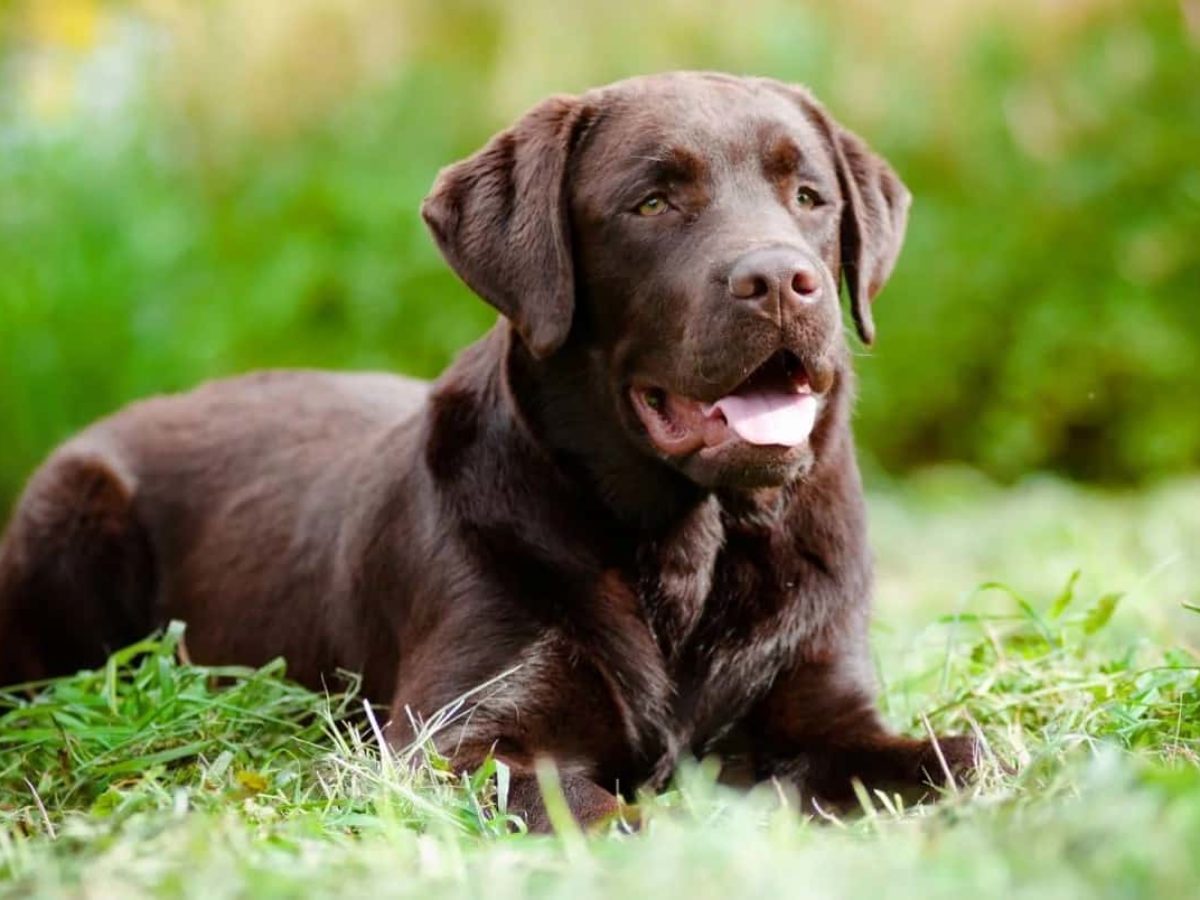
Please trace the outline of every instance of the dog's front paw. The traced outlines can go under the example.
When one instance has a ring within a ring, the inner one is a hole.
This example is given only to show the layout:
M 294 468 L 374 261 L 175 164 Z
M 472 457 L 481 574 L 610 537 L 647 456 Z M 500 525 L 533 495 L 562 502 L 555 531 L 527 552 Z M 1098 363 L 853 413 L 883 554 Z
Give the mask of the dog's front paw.
M 954 736 L 940 736 L 928 741 L 920 756 L 919 765 L 921 776 L 927 784 L 937 787 L 945 786 L 949 783 L 959 786 L 967 784 L 974 778 L 983 755 L 981 743 L 973 736 L 958 735 Z

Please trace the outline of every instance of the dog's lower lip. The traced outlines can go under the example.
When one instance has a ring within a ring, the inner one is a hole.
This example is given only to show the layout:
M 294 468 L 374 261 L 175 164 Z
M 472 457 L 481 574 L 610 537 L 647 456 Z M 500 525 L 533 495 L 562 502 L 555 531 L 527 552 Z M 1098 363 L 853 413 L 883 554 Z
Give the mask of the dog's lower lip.
M 628 395 L 646 436 L 657 451 L 669 457 L 682 458 L 697 452 L 714 452 L 722 447 L 746 444 L 754 445 L 764 452 L 793 451 L 806 443 L 821 409 L 821 398 L 809 382 L 806 368 L 798 357 L 778 353 L 756 368 L 734 389 L 711 403 L 667 390 L 652 383 L 635 383 L 629 386 Z

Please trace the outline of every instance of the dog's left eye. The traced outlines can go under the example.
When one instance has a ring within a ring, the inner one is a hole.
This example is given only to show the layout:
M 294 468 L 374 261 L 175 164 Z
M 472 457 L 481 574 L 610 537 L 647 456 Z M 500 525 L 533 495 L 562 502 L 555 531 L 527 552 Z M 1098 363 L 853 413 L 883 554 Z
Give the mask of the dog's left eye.
M 813 209 L 824 204 L 823 198 L 813 189 L 808 187 L 802 187 L 797 190 L 796 198 L 798 205 L 803 209 Z
M 658 216 L 666 212 L 669 207 L 669 205 L 664 195 L 655 193 L 646 198 L 638 205 L 636 210 L 638 215 L 645 217 L 653 217 Z

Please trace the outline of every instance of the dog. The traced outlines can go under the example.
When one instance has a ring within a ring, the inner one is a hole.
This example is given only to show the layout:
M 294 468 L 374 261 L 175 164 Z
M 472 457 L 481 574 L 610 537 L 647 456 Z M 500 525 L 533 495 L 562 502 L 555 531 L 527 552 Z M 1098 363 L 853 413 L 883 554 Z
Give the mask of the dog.
M 978 751 L 973 737 L 909 738 L 888 731 L 876 709 L 867 635 L 871 582 L 863 493 L 848 419 L 855 384 L 838 295 L 844 281 L 858 338 L 873 341 L 872 302 L 890 275 L 902 244 L 911 196 L 892 169 L 803 89 L 767 79 L 684 72 L 641 77 L 541 103 L 467 159 L 443 169 L 420 211 L 445 259 L 467 285 L 502 314 L 432 385 L 392 375 L 273 371 L 213 382 L 188 393 L 139 401 L 65 442 L 30 479 L 0 546 L 0 683 L 27 682 L 102 664 L 106 654 L 174 618 L 186 621 L 189 654 L 196 662 L 259 665 L 282 655 L 296 680 L 313 687 L 340 668 L 361 673 L 365 697 L 390 707 L 389 742 L 413 741 L 417 723 L 481 685 L 470 710 L 436 734 L 437 749 L 464 770 L 493 755 L 511 767 L 510 805 L 536 830 L 549 828 L 535 778 L 539 759 L 555 762 L 572 815 L 588 826 L 613 817 L 622 791 L 662 788 L 680 759 L 711 754 L 741 765 L 755 780 L 778 778 L 815 803 L 852 803 L 854 784 L 910 791 L 969 776 Z

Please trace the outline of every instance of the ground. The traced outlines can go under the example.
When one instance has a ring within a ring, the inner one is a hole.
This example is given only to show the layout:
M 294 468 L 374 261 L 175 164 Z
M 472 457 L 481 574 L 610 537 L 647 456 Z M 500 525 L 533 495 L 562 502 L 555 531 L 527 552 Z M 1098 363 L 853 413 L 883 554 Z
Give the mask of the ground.
M 977 785 L 948 793 L 939 804 L 904 810 L 891 797 L 862 795 L 863 813 L 841 819 L 804 819 L 787 793 L 767 785 L 747 795 L 715 786 L 708 763 L 686 768 L 666 794 L 642 803 L 643 831 L 585 836 L 567 827 L 551 839 L 516 833 L 502 815 L 504 772 L 461 780 L 381 751 L 353 696 L 317 696 L 287 684 L 279 664 L 260 671 L 199 669 L 180 662 L 175 631 L 114 658 L 107 669 L 52 683 L 35 701 L 0 694 L 0 896 L 442 896 L 857 896 L 1189 895 L 1200 880 L 1200 683 L 1200 480 L 1177 481 L 1136 494 L 1100 493 L 1047 480 L 997 488 L 963 472 L 945 471 L 891 487 L 877 483 L 871 500 L 878 573 L 876 647 L 884 707 L 890 720 L 909 732 L 978 730 L 993 752 Z

